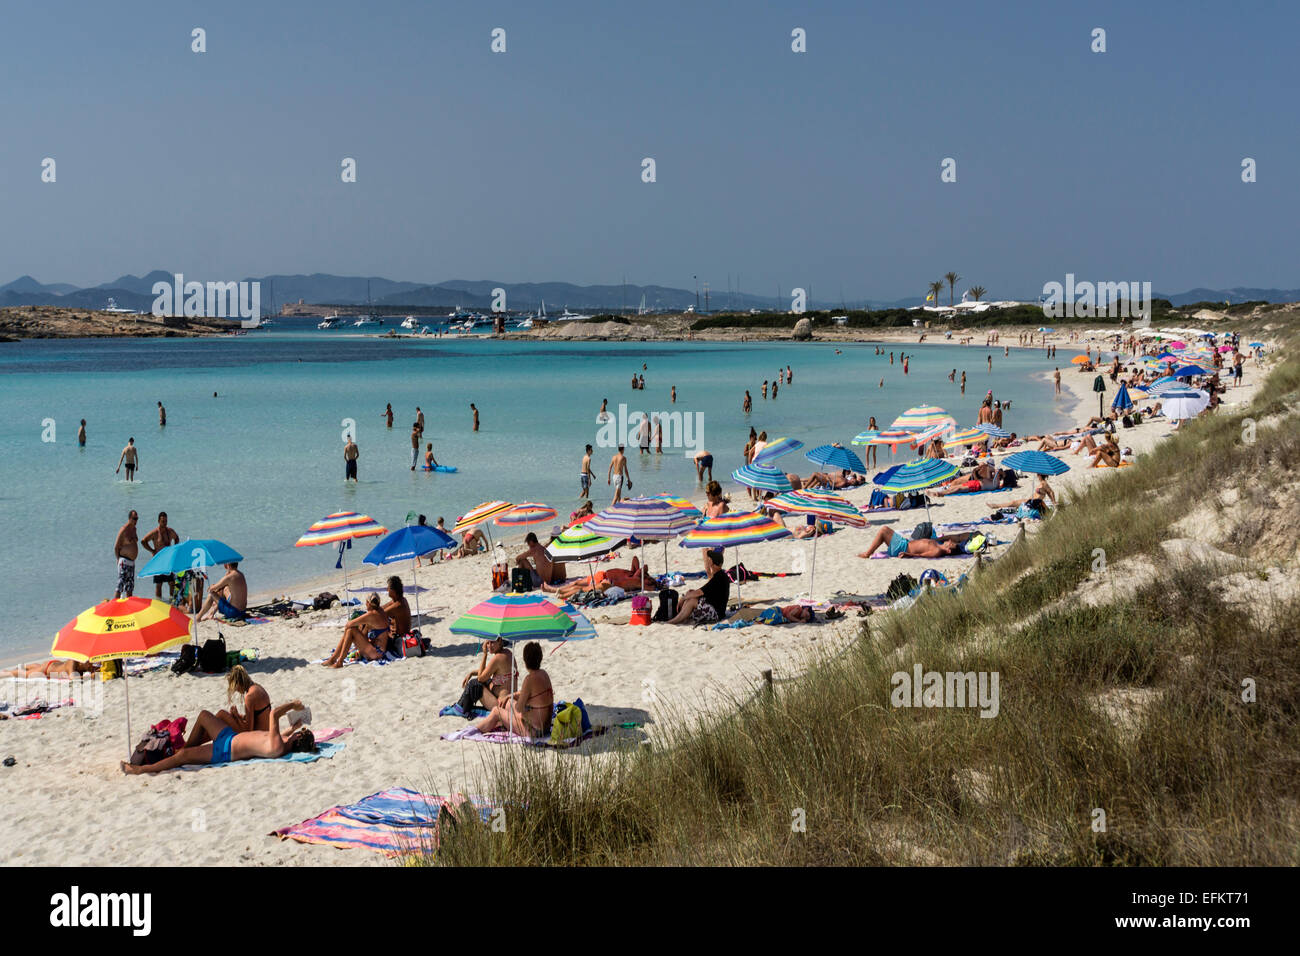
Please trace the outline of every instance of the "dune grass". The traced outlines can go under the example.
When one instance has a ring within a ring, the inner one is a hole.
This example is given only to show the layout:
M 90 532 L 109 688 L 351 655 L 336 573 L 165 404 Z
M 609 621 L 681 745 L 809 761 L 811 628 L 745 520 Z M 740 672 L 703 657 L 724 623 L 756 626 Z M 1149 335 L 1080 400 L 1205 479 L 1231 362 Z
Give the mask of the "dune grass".
M 825 864 L 1239 865 L 1300 863 L 1300 643 L 1295 640 L 1296 601 L 1259 616 L 1225 604 L 1211 583 L 1222 568 L 1169 562 L 1160 547 L 1175 521 L 1212 496 L 1206 489 L 1249 488 L 1252 475 L 1293 475 L 1300 462 L 1295 409 L 1300 400 L 1300 361 L 1278 365 L 1252 408 L 1196 420 L 1139 462 L 1073 498 L 1038 530 L 976 576 L 960 595 L 927 595 L 905 613 L 873 616 L 846 652 L 811 660 L 803 677 L 745 699 L 720 692 L 714 714 L 693 720 L 666 720 L 650 746 L 631 744 L 599 759 L 512 751 L 501 759 L 484 789 L 507 808 L 504 829 L 459 825 L 418 862 L 448 865 Z M 917 663 L 927 671 L 998 672 L 999 713 L 982 719 L 976 709 L 892 707 L 891 676 Z M 1066 599 L 1081 584 L 1107 574 L 1124 575 L 1125 559 L 1145 559 L 1158 569 L 1155 578 L 1094 607 Z M 1235 544 L 1242 561 L 1259 561 L 1248 536 Z M 1258 688 L 1255 702 L 1243 702 L 1244 680 Z M 1249 443 L 1247 420 L 1259 423 Z M 1271 518 L 1296 524 L 1295 513 Z

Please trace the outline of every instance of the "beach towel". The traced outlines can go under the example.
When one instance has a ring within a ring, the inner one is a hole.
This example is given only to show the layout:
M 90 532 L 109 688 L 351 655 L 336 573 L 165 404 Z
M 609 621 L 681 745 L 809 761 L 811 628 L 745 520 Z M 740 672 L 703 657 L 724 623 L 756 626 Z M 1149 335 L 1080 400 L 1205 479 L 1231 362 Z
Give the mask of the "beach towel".
M 394 787 L 370 795 L 353 804 L 333 807 L 301 823 L 272 831 L 270 835 L 303 843 L 329 845 L 344 849 L 364 849 L 394 857 L 403 853 L 436 849 L 439 841 L 439 819 L 444 808 L 470 807 L 483 823 L 488 823 L 497 807 L 484 799 L 456 794 L 450 798 Z
M 439 716 L 451 716 L 460 717 L 468 720 L 486 717 L 490 712 L 486 709 L 480 706 L 476 706 L 472 708 L 472 712 L 468 714 L 460 707 L 459 703 L 454 703 L 444 707 L 439 712 Z
M 485 733 L 479 731 L 472 725 L 462 729 L 441 735 L 441 739 L 451 741 L 483 742 L 501 744 L 517 744 L 555 749 L 566 749 L 575 747 L 586 741 L 609 732 L 609 727 L 605 725 L 594 725 L 582 736 L 568 739 L 554 744 L 549 737 L 533 738 L 519 735 L 503 730 L 492 731 Z

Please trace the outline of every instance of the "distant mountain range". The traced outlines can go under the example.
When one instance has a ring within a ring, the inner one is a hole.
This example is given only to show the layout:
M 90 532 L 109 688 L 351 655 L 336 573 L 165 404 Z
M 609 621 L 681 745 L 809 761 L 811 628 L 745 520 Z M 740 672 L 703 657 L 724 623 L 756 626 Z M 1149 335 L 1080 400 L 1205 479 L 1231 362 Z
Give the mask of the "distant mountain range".
M 488 309 L 492 304 L 492 289 L 504 288 L 508 310 L 534 310 L 545 300 L 549 313 L 566 309 L 582 311 L 636 311 L 644 297 L 647 310 L 681 311 L 697 303 L 696 291 L 653 285 L 618 284 L 583 286 L 562 282 L 526 283 L 456 279 L 433 283 L 398 281 L 385 278 L 311 274 L 261 276 L 263 313 L 277 312 L 281 305 L 301 300 L 307 303 L 355 306 L 370 303 L 385 308 L 404 307 Z M 174 274 L 158 269 L 143 276 L 125 275 L 93 287 L 79 287 L 65 283 L 43 283 L 26 274 L 0 287 L 0 306 L 53 305 L 91 310 L 105 308 L 110 297 L 118 307 L 149 312 L 153 302 L 152 286 L 158 281 L 172 283 Z M 1256 300 L 1275 302 L 1300 301 L 1300 289 L 1285 290 L 1235 287 L 1230 289 L 1197 288 L 1178 294 L 1153 293 L 1177 306 L 1203 301 L 1237 303 Z M 703 291 L 699 293 L 699 307 L 710 311 L 790 308 L 788 297 L 779 302 L 773 297 L 713 289 L 706 304 Z M 808 301 L 808 309 L 873 308 L 905 308 L 923 304 L 922 296 L 890 301 Z M 1006 297 L 1037 302 L 1036 294 Z M 207 277 L 192 275 L 187 280 L 206 281 Z

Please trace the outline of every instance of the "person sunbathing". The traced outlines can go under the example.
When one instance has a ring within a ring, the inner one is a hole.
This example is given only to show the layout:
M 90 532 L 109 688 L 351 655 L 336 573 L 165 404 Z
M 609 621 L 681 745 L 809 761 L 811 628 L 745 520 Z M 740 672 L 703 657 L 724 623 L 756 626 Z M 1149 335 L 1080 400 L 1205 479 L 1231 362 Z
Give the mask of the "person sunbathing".
M 509 642 L 503 638 L 498 637 L 483 642 L 480 659 L 477 668 L 470 671 L 462 681 L 462 689 L 472 680 L 476 680 L 482 688 L 476 702 L 489 709 L 494 707 L 513 690 L 513 684 L 517 681 L 514 661 Z
M 1095 467 L 1103 463 L 1111 467 L 1118 467 L 1122 459 L 1120 448 L 1112 438 L 1107 438 L 1106 442 L 1097 448 L 1089 467 Z
M 882 546 L 886 547 L 888 557 L 938 558 L 962 553 L 967 541 L 976 533 L 967 532 L 935 538 L 910 539 L 889 527 L 882 527 L 873 539 L 867 550 L 858 554 L 860 558 L 871 558 Z
M 194 747 L 216 738 L 222 728 L 229 727 L 237 733 L 252 731 L 265 731 L 270 729 L 270 713 L 272 709 L 269 694 L 262 685 L 255 683 L 242 665 L 235 665 L 227 675 L 227 710 L 223 709 L 214 714 L 206 710 L 201 711 L 193 723 L 185 742 L 185 747 Z M 243 697 L 244 709 L 243 713 L 231 703 L 235 694 Z
M 371 594 L 366 601 L 366 612 L 346 624 L 342 637 L 334 653 L 322 663 L 324 667 L 341 668 L 351 648 L 355 647 L 364 660 L 380 660 L 385 656 L 390 636 L 390 622 L 381 605 L 378 594 Z
M 393 638 L 400 639 L 410 635 L 412 631 L 412 616 L 409 604 L 404 595 L 404 586 L 400 576 L 394 575 L 387 579 L 387 591 L 389 602 L 383 605 L 381 609 L 388 618 L 390 631 Z
M 994 511 L 1004 511 L 1013 510 L 1026 503 L 1036 500 L 1043 502 L 1050 501 L 1053 506 L 1057 505 L 1056 494 L 1044 476 L 1040 476 L 1032 494 L 1029 498 L 999 503 L 992 503 L 988 506 Z
M 569 519 L 569 526 L 576 524 L 594 515 L 594 507 L 591 501 L 587 500 L 577 509 L 570 514 Z
M 214 620 L 218 614 L 232 620 L 243 620 L 246 616 L 248 592 L 245 576 L 238 568 L 238 562 L 229 562 L 224 565 L 227 572 L 220 580 L 209 589 L 206 601 L 197 620 Z
M 5 677 L 69 679 L 74 676 L 98 672 L 101 665 L 68 659 L 52 659 L 40 664 L 25 664 L 15 669 L 0 671 L 0 677 Z
M 976 466 L 969 474 L 955 476 L 950 482 L 928 493 L 941 497 L 951 494 L 973 492 L 993 489 L 999 487 L 999 482 L 991 466 L 987 462 Z
M 152 764 L 135 766 L 126 761 L 120 762 L 122 771 L 130 775 L 159 773 L 188 765 L 217 765 L 235 761 L 258 758 L 274 759 L 289 753 L 315 753 L 317 749 L 314 736 L 310 730 L 305 728 L 293 730 L 286 736 L 280 732 L 279 723 L 285 713 L 303 708 L 302 701 L 294 700 L 278 707 L 271 713 L 268 731 L 257 730 L 237 733 L 229 725 L 219 729 L 214 739 L 194 747 L 183 748 L 171 756 Z
M 593 575 L 560 585 L 541 584 L 542 590 L 553 593 L 568 601 L 585 590 L 597 590 L 604 591 L 611 587 L 619 587 L 628 592 L 641 590 L 642 582 L 642 567 L 638 557 L 634 557 L 630 569 L 611 568 L 597 572 Z M 658 584 L 647 569 L 644 577 L 646 590 L 658 590 Z
M 485 733 L 503 728 L 518 735 L 531 738 L 545 738 L 550 734 L 554 699 L 554 692 L 548 673 L 541 668 L 543 656 L 541 645 L 534 640 L 524 646 L 522 654 L 527 673 L 518 691 L 502 698 L 487 716 L 475 724 L 477 731 Z
M 827 473 L 813 473 L 808 479 L 803 482 L 804 486 L 810 488 L 827 488 L 835 490 L 860 486 L 865 482 L 865 478 L 843 469 L 837 476 Z
M 821 536 L 832 533 L 832 528 L 829 522 L 819 519 L 813 523 L 801 522 L 791 531 L 791 538 L 802 539 Z M 778 518 L 784 526 L 783 517 L 778 514 Z

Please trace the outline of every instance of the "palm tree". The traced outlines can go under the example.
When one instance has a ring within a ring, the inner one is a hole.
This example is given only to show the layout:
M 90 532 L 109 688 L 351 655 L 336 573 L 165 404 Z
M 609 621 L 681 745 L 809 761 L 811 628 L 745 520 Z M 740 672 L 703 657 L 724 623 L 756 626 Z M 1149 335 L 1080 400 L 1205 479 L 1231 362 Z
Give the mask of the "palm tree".
M 929 284 L 928 289 L 929 295 L 933 298 L 937 305 L 938 300 L 937 297 L 941 290 L 943 285 L 942 281 L 934 281 Z
M 986 292 L 986 289 L 982 286 L 976 285 L 969 290 L 971 295 L 975 301 L 979 301 Z
M 951 271 L 943 275 L 948 284 L 950 289 L 950 306 L 954 304 L 954 294 L 956 282 L 960 280 L 961 277 L 956 273 Z

